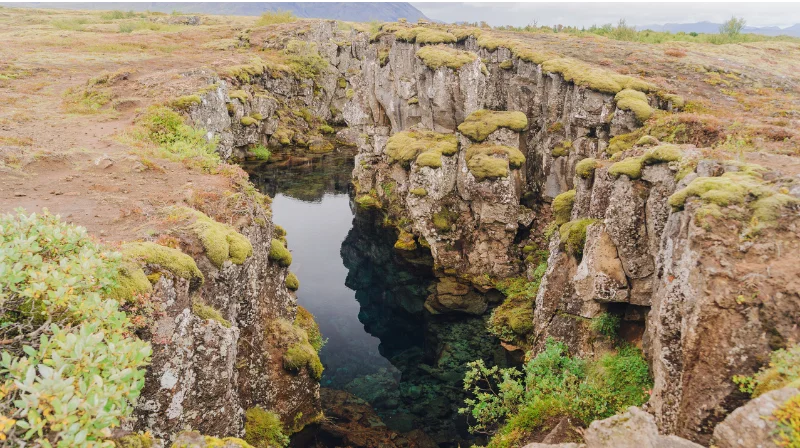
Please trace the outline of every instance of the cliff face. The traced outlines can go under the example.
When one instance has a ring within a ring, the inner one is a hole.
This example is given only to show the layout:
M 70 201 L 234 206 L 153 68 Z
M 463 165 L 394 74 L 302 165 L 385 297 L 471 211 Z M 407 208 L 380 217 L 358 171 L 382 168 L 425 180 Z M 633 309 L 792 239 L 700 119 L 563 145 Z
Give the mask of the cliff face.
M 682 206 L 670 205 L 670 197 L 696 179 L 715 178 L 749 169 L 741 164 L 703 160 L 703 152 L 689 145 L 674 149 L 681 157 L 662 157 L 645 142 L 624 152 L 626 166 L 613 167 L 606 150 L 612 137 L 632 132 L 640 125 L 633 111 L 618 108 L 614 95 L 574 84 L 500 47 L 493 51 L 479 47 L 473 36 L 449 46 L 467 60 L 454 68 L 419 57 L 420 45 L 399 41 L 390 33 L 371 42 L 365 34 L 352 31 L 343 37 L 334 22 L 320 22 L 301 37 L 314 43 L 331 67 L 312 84 L 259 76 L 249 85 L 272 92 L 283 101 L 298 101 L 329 122 L 348 124 L 338 137 L 359 147 L 353 174 L 359 204 L 382 208 L 402 232 L 397 248 L 429 247 L 441 282 L 425 304 L 429 311 L 483 314 L 491 303 L 494 280 L 529 274 L 533 269 L 522 260 L 522 248 L 550 217 L 548 204 L 559 194 L 575 189 L 564 221 L 577 225 L 550 236 L 548 267 L 536 298 L 533 322 L 535 351 L 551 336 L 566 341 L 573 351 L 589 357 L 608 344 L 591 329 L 593 320 L 610 313 L 620 318 L 622 337 L 641 344 L 651 364 L 656 383 L 648 406 L 662 430 L 706 443 L 715 424 L 746 399 L 729 379 L 734 374 L 751 374 L 766 361 L 767 352 L 797 338 L 798 279 L 796 211 L 779 206 L 773 223 L 752 234 L 752 209 L 743 201 L 733 214 L 724 214 L 693 198 Z M 276 143 L 275 107 L 268 100 L 233 101 L 222 82 L 219 89 L 204 96 L 200 109 L 214 112 L 194 119 L 221 137 L 226 157 L 251 142 Z M 455 136 L 458 145 L 453 153 L 443 152 L 433 162 L 397 156 L 389 138 L 405 131 L 425 131 Z M 480 109 L 521 111 L 528 122 L 521 128 L 504 124 L 478 136 L 458 127 Z M 475 161 L 476 153 L 506 162 L 499 174 L 485 175 Z M 756 176 L 763 187 L 775 192 L 792 182 L 761 170 Z M 238 119 L 256 110 L 267 118 L 254 129 L 240 126 Z M 672 104 L 652 94 L 645 97 L 651 107 L 671 110 Z M 517 162 L 508 148 L 519 150 L 525 159 Z M 577 170 L 578 161 L 598 160 Z M 209 117 L 219 115 L 219 126 Z

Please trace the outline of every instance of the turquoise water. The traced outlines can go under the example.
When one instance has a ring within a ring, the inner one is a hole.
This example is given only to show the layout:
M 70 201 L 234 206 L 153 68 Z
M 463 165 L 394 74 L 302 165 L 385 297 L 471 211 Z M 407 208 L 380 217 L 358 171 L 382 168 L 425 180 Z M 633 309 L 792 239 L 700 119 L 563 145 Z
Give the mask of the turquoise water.
M 422 252 L 408 254 L 395 251 L 396 230 L 382 227 L 383 213 L 356 210 L 348 191 L 352 162 L 352 157 L 331 155 L 313 160 L 292 161 L 248 167 L 253 181 L 272 197 L 273 221 L 286 229 L 293 260 L 292 269 L 300 279 L 297 301 L 314 315 L 327 342 L 319 354 L 325 368 L 321 383 L 322 387 L 346 390 L 369 402 L 389 427 L 398 431 L 422 429 L 442 446 L 463 446 L 482 442 L 467 432 L 467 420 L 457 412 L 465 397 L 462 384 L 465 363 L 481 357 L 492 364 L 505 364 L 505 354 L 495 339 L 486 332 L 484 317 L 460 315 L 433 316 L 422 306 L 434 281 L 430 254 Z

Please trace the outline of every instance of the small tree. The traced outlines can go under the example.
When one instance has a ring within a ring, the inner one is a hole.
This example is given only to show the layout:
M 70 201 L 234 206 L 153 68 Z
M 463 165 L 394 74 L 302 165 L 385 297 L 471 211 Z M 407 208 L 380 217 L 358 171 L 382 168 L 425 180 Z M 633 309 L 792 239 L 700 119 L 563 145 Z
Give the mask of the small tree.
M 732 16 L 729 20 L 722 24 L 719 29 L 720 34 L 726 35 L 729 37 L 735 37 L 740 35 L 746 23 L 745 19 Z

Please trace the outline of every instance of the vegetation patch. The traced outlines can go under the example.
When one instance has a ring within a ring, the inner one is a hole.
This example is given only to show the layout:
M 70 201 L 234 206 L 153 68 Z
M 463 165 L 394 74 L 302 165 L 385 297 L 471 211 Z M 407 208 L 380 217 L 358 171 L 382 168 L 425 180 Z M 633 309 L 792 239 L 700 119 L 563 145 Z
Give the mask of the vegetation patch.
M 549 338 L 543 351 L 525 365 L 522 371 L 514 368 L 500 369 L 496 366 L 488 367 L 480 360 L 467 364 L 469 369 L 464 379 L 464 388 L 475 396 L 464 401 L 466 405 L 459 413 L 470 414 L 476 423 L 469 428 L 473 432 L 495 434 L 489 445 L 493 447 L 521 446 L 533 433 L 541 431 L 547 421 L 559 416 L 572 417 L 587 427 L 592 421 L 609 417 L 624 411 L 630 406 L 639 406 L 649 399 L 647 391 L 653 386 L 647 364 L 640 350 L 625 346 L 591 361 L 569 356 L 566 345 Z
M 551 152 L 552 157 L 557 157 L 568 156 L 573 142 L 570 140 L 564 140 L 555 146 Z
M 204 303 L 199 298 L 194 298 L 192 304 L 192 312 L 202 319 L 216 321 L 226 328 L 230 328 L 231 326 L 230 322 L 223 318 L 221 313 L 216 309 Z
M 458 147 L 457 137 L 453 134 L 443 134 L 432 131 L 411 129 L 399 132 L 390 137 L 386 145 L 385 151 L 391 162 L 399 162 L 406 166 L 410 166 L 410 162 L 414 160 L 422 166 L 430 166 L 436 168 L 441 166 L 441 156 L 451 156 L 457 153 Z
M 528 126 L 527 118 L 524 113 L 516 111 L 495 111 L 482 109 L 474 112 L 467 117 L 464 122 L 458 126 L 458 130 L 473 141 L 478 142 L 482 142 L 493 132 L 500 128 L 506 128 L 518 132 L 522 131 Z
M 271 242 L 270 251 L 268 257 L 270 260 L 274 261 L 283 267 L 289 267 L 292 262 L 292 256 L 290 251 L 286 247 L 282 241 L 278 239 L 272 239 Z
M 292 272 L 289 272 L 285 280 L 285 285 L 289 290 L 293 291 L 297 291 L 299 288 L 299 280 L 296 275 Z
M 295 325 L 306 332 L 308 342 L 313 347 L 315 351 L 319 352 L 328 340 L 323 338 L 313 315 L 305 308 L 301 306 L 297 306 L 297 314 L 295 320 Z
M 495 288 L 502 292 L 506 297 L 502 304 L 493 310 L 489 320 L 488 328 L 490 332 L 503 341 L 524 347 L 528 346 L 533 332 L 534 304 L 541 280 L 547 270 L 546 256 L 543 256 L 543 261 L 538 264 L 534 272 L 532 281 L 522 277 L 505 279 L 495 284 Z
M 125 260 L 132 261 L 143 264 L 153 265 L 157 265 L 177 276 L 188 280 L 194 285 L 201 285 L 204 281 L 204 276 L 197 266 L 194 259 L 180 250 L 150 242 L 137 242 L 124 244 L 121 248 L 121 251 Z
M 254 26 L 266 26 L 284 23 L 290 23 L 299 20 L 291 11 L 270 11 L 262 14 L 259 19 Z
M 414 27 L 412 28 L 400 28 L 394 33 L 398 40 L 414 43 L 415 42 L 421 44 L 440 44 L 455 43 L 457 40 L 454 35 L 446 31 L 425 27 Z
M 634 90 L 646 93 L 657 90 L 655 86 L 640 79 L 599 68 L 571 58 L 556 58 L 542 62 L 542 69 L 547 72 L 558 73 L 567 81 L 600 92 L 616 94 L 626 89 Z
M 263 161 L 268 161 L 271 156 L 271 151 L 262 144 L 258 144 L 253 149 L 252 147 L 251 152 L 256 159 Z
M 254 252 L 249 239 L 236 231 L 233 227 L 216 221 L 199 211 L 186 207 L 177 207 L 175 212 L 188 218 L 195 218 L 191 228 L 200 240 L 205 250 L 206 256 L 217 268 L 221 268 L 226 261 L 230 261 L 234 264 L 241 265 Z
M 619 316 L 605 312 L 597 316 L 591 320 L 590 329 L 597 334 L 603 337 L 613 340 L 617 337 L 620 325 L 620 320 Z
M 559 227 L 559 233 L 561 242 L 567 252 L 578 258 L 582 256 L 586 238 L 586 230 L 588 226 L 600 221 L 596 219 L 585 218 L 567 222 L 563 224 Z
M 556 226 L 560 226 L 570 220 L 571 215 L 574 204 L 576 194 L 576 190 L 569 190 L 558 195 L 553 200 L 551 206 Z
M 0 399 L 2 433 L 6 443 L 50 446 L 53 440 L 58 440 L 60 446 L 100 445 L 120 422 L 131 414 L 144 384 L 145 369 L 151 354 L 150 345 L 134 336 L 132 322 L 110 295 L 115 286 L 121 255 L 104 249 L 92 240 L 85 229 L 61 222 L 59 218 L 47 213 L 26 215 L 20 210 L 15 214 L 0 215 L 0 222 L 0 338 L 5 341 L 0 367 L 2 393 Z
M 258 124 L 259 122 L 256 118 L 249 116 L 244 116 L 240 119 L 240 123 L 245 126 L 250 126 Z
M 182 96 L 172 101 L 170 104 L 171 107 L 177 110 L 184 111 L 188 110 L 192 107 L 201 103 L 201 98 L 197 95 L 185 95 L 187 96 Z
M 576 174 L 580 177 L 584 179 L 589 179 L 593 176 L 596 169 L 602 166 L 602 165 L 597 159 L 593 158 L 586 158 L 579 161 L 576 165 Z
M 755 374 L 751 376 L 747 376 L 737 375 L 733 377 L 733 381 L 738 384 L 741 391 L 751 394 L 753 398 L 757 397 L 771 391 L 781 389 L 785 387 L 795 387 L 800 388 L 800 344 L 796 344 L 784 349 L 780 349 L 775 351 L 770 354 L 770 362 Z
M 509 169 L 519 169 L 525 162 L 525 157 L 519 149 L 506 146 L 489 144 L 477 144 L 469 147 L 466 153 L 466 160 L 468 169 L 479 182 L 485 179 L 493 179 L 505 177 L 509 175 Z
M 288 446 L 289 442 L 289 437 L 285 434 L 283 425 L 280 420 L 279 416 L 274 412 L 264 410 L 259 407 L 254 407 L 247 410 L 245 414 L 245 433 L 244 440 L 254 448 L 282 448 Z
M 404 230 L 401 230 L 396 242 L 395 241 L 394 248 L 400 250 L 411 251 L 416 250 L 417 246 L 415 239 L 413 234 Z
M 359 207 L 367 209 L 376 208 L 380 208 L 381 205 L 379 200 L 373 195 L 369 194 L 364 194 L 358 197 L 354 200 Z
M 625 89 L 615 94 L 615 99 L 618 109 L 633 111 L 638 121 L 643 123 L 649 119 L 653 112 L 653 110 L 649 105 L 647 97 L 644 93 L 637 90 L 629 89 Z
M 449 232 L 458 219 L 458 213 L 457 213 L 446 208 L 442 208 L 441 210 L 437 212 L 432 215 L 432 222 L 436 230 L 440 232 Z
M 443 45 L 421 47 L 415 54 L 422 60 L 429 69 L 436 70 L 442 67 L 446 67 L 454 70 L 458 70 L 465 65 L 474 62 L 478 56 L 471 52 L 459 50 Z
M 416 196 L 423 197 L 427 196 L 428 192 L 425 188 L 414 188 L 408 191 L 410 192 L 410 193 Z
M 630 157 L 615 163 L 609 167 L 608 172 L 610 176 L 618 177 L 621 175 L 625 175 L 632 180 L 640 178 L 643 165 L 643 161 L 642 157 Z

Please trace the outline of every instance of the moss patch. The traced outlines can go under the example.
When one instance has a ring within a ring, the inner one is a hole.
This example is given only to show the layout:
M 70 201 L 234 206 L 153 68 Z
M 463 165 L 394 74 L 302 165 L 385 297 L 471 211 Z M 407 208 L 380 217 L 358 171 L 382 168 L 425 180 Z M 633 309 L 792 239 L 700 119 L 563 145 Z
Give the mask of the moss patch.
M 560 226 L 559 231 L 560 239 L 566 251 L 577 257 L 582 255 L 586 237 L 586 230 L 588 226 L 599 221 L 597 219 L 580 219 L 573 221 L 566 222 Z
M 195 298 L 192 303 L 192 312 L 199 317 L 206 320 L 212 320 L 218 322 L 223 326 L 227 328 L 231 328 L 231 323 L 222 317 L 221 313 L 213 307 L 207 305 L 201 301 L 199 299 Z
M 323 371 L 323 367 L 317 353 L 309 343 L 298 343 L 293 345 L 288 348 L 283 357 L 283 368 L 291 372 L 299 372 L 302 368 L 307 368 L 310 376 L 316 380 L 320 379 Z
M 240 119 L 240 123 L 245 126 L 251 126 L 256 124 L 259 122 L 256 118 L 249 116 L 244 116 Z
M 596 159 L 592 158 L 586 158 L 579 161 L 576 165 L 576 175 L 584 179 L 588 179 L 592 177 L 596 169 L 602 166 L 600 162 Z
M 643 165 L 643 161 L 642 157 L 630 157 L 613 164 L 609 167 L 608 174 L 618 178 L 621 175 L 625 175 L 632 179 L 640 179 Z
M 185 95 L 187 96 L 182 96 L 174 100 L 169 105 L 175 109 L 184 111 L 190 109 L 192 106 L 201 104 L 201 98 L 197 95 Z
M 655 91 L 657 88 L 653 85 L 642 80 L 596 67 L 590 65 L 572 58 L 557 58 L 547 60 L 541 63 L 543 71 L 561 74 L 564 79 L 577 85 L 583 86 L 593 90 L 606 93 L 615 94 L 627 89 L 643 92 Z
M 571 215 L 574 204 L 576 194 L 576 190 L 569 190 L 556 196 L 553 200 L 551 207 L 555 221 L 555 226 L 560 226 L 570 220 Z
M 411 130 L 399 132 L 389 138 L 385 151 L 391 162 L 401 162 L 407 167 L 412 160 L 423 166 L 441 167 L 441 155 L 450 156 L 456 154 L 458 147 L 457 137 L 453 134 L 444 134 L 426 130 Z
M 466 158 L 468 169 L 479 182 L 485 179 L 494 179 L 508 176 L 510 168 L 517 169 L 521 167 L 525 161 L 525 157 L 519 149 L 501 145 L 483 144 L 471 145 L 466 152 Z
M 404 230 L 401 230 L 397 240 L 394 245 L 394 248 L 399 250 L 412 251 L 416 249 L 417 245 L 415 241 L 414 235 Z
M 287 249 L 282 241 L 277 239 L 271 239 L 270 251 L 268 257 L 270 260 L 274 261 L 283 267 L 289 267 L 292 262 L 292 257 L 291 252 Z
M 672 145 L 660 145 L 646 151 L 642 158 L 642 163 L 645 165 L 651 165 L 659 163 L 667 163 L 680 161 L 682 157 L 682 153 L 679 147 Z
M 455 212 L 444 208 L 437 212 L 432 215 L 432 222 L 436 230 L 440 232 L 447 232 L 451 230 L 457 219 L 459 215 Z
M 638 121 L 643 123 L 649 119 L 653 112 L 653 110 L 648 103 L 647 96 L 642 92 L 631 89 L 625 89 L 615 94 L 615 99 L 618 109 L 633 111 Z
M 242 104 L 246 104 L 247 102 L 250 98 L 250 96 L 248 92 L 244 90 L 233 90 L 228 93 L 228 95 L 231 99 L 235 99 L 239 100 Z
M 427 46 L 420 49 L 416 52 L 416 56 L 422 60 L 429 69 L 436 70 L 442 67 L 446 67 L 454 70 L 458 70 L 465 65 L 474 62 L 478 57 L 473 53 L 456 49 L 442 45 L 435 46 Z
M 290 271 L 285 280 L 285 285 L 289 290 L 293 291 L 297 291 L 299 288 L 299 280 L 296 275 L 292 272 L 291 273 Z
M 428 192 L 425 188 L 414 188 L 409 191 L 413 195 L 422 197 L 427 196 Z
M 636 146 L 654 146 L 659 145 L 660 142 L 654 137 L 647 135 L 640 137 L 636 142 Z
M 279 417 L 276 413 L 270 411 L 266 411 L 258 407 L 254 407 L 247 410 L 245 416 L 245 441 L 250 444 L 255 448 L 261 448 L 284 447 L 288 445 L 289 439 L 285 432 Z
M 500 128 L 506 128 L 518 132 L 523 130 L 528 126 L 527 118 L 524 113 L 516 111 L 494 111 L 482 109 L 474 112 L 467 117 L 465 121 L 458 126 L 458 130 L 473 141 L 480 142 L 484 141 L 490 134 Z
M 556 145 L 551 152 L 552 157 L 560 157 L 569 155 L 570 150 L 573 142 L 570 140 L 565 140 Z
M 254 252 L 249 239 L 239 233 L 231 226 L 216 221 L 204 214 L 196 210 L 183 207 L 180 212 L 195 218 L 192 228 L 202 243 L 207 257 L 217 268 L 221 267 L 225 261 L 230 261 L 235 264 L 242 264 Z
M 362 208 L 368 209 L 373 208 L 380 208 L 380 203 L 377 198 L 371 195 L 367 194 L 362 194 L 364 195 L 358 196 L 355 200 L 356 204 Z
M 121 252 L 126 260 L 147 264 L 158 265 L 177 276 L 188 280 L 198 285 L 203 283 L 204 277 L 192 257 L 182 252 L 178 249 L 175 249 L 150 242 L 138 242 L 136 243 L 127 243 L 121 247 Z
M 411 28 L 403 28 L 399 29 L 395 32 L 395 36 L 400 40 L 408 42 L 415 42 L 421 44 L 434 44 L 455 43 L 457 40 L 455 36 L 448 32 L 432 28 L 422 27 L 415 27 Z

